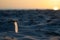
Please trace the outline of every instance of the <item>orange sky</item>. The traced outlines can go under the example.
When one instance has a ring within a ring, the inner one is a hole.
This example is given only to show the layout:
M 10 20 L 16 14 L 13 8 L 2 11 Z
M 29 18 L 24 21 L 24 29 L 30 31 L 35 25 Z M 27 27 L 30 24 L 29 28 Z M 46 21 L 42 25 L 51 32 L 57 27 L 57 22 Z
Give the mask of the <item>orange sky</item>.
M 53 7 L 57 6 L 59 9 L 60 7 L 59 3 L 60 5 L 60 0 L 0 0 L 0 9 L 53 9 Z

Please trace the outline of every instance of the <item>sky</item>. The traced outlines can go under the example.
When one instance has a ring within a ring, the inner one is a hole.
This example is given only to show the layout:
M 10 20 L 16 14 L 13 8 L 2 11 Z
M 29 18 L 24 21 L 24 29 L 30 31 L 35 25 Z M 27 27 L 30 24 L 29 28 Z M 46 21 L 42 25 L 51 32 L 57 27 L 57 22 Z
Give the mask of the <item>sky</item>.
M 56 7 L 60 8 L 60 0 L 0 0 L 0 9 L 54 9 L 52 8 Z

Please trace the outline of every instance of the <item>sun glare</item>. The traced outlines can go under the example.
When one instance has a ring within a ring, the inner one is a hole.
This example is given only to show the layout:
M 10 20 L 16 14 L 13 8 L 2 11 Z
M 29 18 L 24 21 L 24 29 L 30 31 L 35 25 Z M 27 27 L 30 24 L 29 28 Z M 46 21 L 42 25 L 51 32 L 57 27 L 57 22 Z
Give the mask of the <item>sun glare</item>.
M 54 7 L 53 10 L 59 10 L 59 8 L 58 7 Z

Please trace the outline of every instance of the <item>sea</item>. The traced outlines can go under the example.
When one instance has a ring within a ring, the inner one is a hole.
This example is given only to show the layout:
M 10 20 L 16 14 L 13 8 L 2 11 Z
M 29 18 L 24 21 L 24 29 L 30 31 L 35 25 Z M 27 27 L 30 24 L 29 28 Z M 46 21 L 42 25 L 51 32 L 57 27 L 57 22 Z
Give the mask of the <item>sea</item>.
M 9 40 L 7 39 L 16 40 L 60 40 L 60 10 L 0 10 L 0 40 Z M 18 24 L 18 33 L 15 32 L 15 29 L 14 22 L 16 20 Z

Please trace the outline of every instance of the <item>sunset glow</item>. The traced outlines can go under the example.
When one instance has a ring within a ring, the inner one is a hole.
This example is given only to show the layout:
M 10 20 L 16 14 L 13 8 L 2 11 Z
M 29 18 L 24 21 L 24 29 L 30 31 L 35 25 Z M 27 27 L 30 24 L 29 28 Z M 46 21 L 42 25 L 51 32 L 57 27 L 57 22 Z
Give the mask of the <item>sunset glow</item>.
M 59 8 L 58 7 L 54 7 L 53 10 L 59 10 Z
M 0 9 L 53 9 L 54 6 L 58 6 L 60 10 L 60 0 L 0 0 Z

